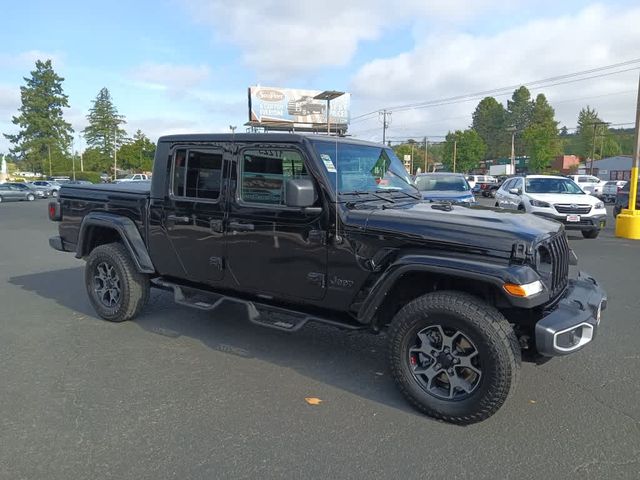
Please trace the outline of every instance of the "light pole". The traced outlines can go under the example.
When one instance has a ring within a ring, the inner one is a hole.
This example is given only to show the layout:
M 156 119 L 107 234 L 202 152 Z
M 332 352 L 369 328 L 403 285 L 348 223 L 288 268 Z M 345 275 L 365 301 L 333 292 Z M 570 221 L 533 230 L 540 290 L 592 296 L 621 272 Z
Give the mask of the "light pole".
M 322 92 L 312 98 L 319 100 L 326 100 L 327 104 L 326 116 L 327 128 L 327 134 L 330 135 L 330 101 L 341 96 L 346 92 L 336 91 L 332 91 L 328 90 Z
M 511 174 L 515 174 L 516 169 L 515 166 L 515 135 L 517 130 L 515 126 L 510 127 L 506 130 L 511 133 L 511 154 L 510 158 L 511 170 Z

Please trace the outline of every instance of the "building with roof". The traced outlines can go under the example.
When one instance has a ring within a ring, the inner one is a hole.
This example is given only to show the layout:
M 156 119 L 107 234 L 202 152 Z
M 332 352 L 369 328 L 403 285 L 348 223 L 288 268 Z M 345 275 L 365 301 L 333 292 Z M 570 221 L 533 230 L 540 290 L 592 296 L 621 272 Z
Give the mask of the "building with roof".
M 593 166 L 589 160 L 587 160 L 584 165 L 581 165 L 578 170 L 578 174 L 591 174 L 591 168 L 593 168 L 592 174 L 603 180 L 629 180 L 631 176 L 631 170 L 633 161 L 631 156 L 615 156 L 593 161 Z

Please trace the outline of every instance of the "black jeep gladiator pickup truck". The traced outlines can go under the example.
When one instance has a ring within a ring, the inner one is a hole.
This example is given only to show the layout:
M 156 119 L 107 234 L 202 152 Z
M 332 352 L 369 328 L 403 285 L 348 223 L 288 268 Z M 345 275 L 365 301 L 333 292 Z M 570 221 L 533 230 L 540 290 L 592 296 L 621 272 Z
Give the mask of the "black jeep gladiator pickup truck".
M 391 373 L 407 400 L 423 413 L 454 423 L 467 424 L 486 419 L 501 407 L 516 384 L 522 356 L 536 360 L 577 352 L 594 338 L 607 297 L 594 278 L 585 274 L 569 275 L 569 265 L 578 262 L 568 244 L 562 224 L 524 213 L 476 206 L 423 202 L 402 164 L 389 147 L 347 138 L 275 134 L 176 135 L 159 138 L 151 183 L 62 186 L 58 200 L 49 204 L 49 218 L 59 222 L 59 235 L 50 239 L 50 246 L 86 260 L 85 285 L 90 301 L 101 318 L 117 322 L 135 318 L 148 300 L 150 287 L 172 290 L 176 303 L 211 311 L 226 301 L 245 304 L 250 322 L 291 332 L 312 320 L 351 330 L 386 331 L 389 339 L 388 358 Z

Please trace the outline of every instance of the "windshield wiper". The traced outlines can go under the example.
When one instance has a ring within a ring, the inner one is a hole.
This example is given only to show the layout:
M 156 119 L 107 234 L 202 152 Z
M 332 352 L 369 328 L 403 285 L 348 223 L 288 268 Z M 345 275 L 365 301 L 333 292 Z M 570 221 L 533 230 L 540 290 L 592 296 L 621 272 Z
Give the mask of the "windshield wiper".
M 422 198 L 419 194 L 415 195 L 413 195 L 409 193 L 399 189 L 378 189 L 377 188 L 376 193 L 400 193 L 408 197 L 412 198 L 416 200 L 422 200 Z
M 363 195 L 376 197 L 377 199 L 385 201 L 392 203 L 396 202 L 392 199 L 381 195 L 375 191 L 364 191 L 354 190 L 356 191 L 344 192 L 340 192 L 340 195 L 345 196 L 363 196 Z M 371 201 L 371 198 L 356 199 L 362 202 Z M 347 206 L 355 204 L 351 201 L 347 202 Z

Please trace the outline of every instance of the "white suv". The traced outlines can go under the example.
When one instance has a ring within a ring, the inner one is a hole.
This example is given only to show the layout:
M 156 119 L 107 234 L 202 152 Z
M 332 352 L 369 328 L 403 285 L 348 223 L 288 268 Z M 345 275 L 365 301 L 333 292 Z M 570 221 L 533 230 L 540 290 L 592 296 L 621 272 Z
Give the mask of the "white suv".
M 591 195 L 600 196 L 602 195 L 602 189 L 606 181 L 592 175 L 568 175 L 567 177 L 574 181 L 584 192 Z
M 575 182 L 568 178 L 559 176 L 539 175 L 530 175 L 525 177 L 516 177 L 506 180 L 496 193 L 496 206 L 511 209 L 523 211 L 555 220 L 564 224 L 567 230 L 580 230 L 585 238 L 596 238 L 601 230 L 605 227 L 607 214 L 604 203 L 595 197 L 584 192 Z

